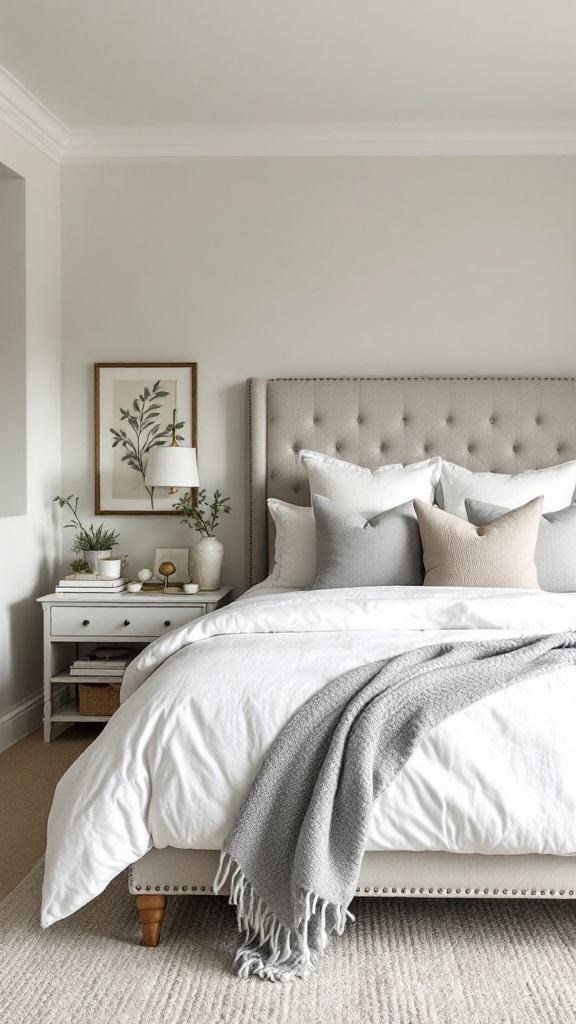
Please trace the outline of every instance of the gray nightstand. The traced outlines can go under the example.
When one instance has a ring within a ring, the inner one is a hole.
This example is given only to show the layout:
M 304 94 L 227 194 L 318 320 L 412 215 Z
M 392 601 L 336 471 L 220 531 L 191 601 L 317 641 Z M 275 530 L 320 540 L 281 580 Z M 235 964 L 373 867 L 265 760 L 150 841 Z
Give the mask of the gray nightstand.
M 125 643 L 145 645 L 170 630 L 186 624 L 228 603 L 231 599 L 232 587 L 222 587 L 216 591 L 199 592 L 194 595 L 166 595 L 156 592 L 133 594 L 126 592 L 117 595 L 97 594 L 51 594 L 38 598 L 43 608 L 44 630 L 44 740 L 51 742 L 53 727 L 60 725 L 61 729 L 74 722 L 107 722 L 109 716 L 92 716 L 79 714 L 76 686 L 81 682 L 105 682 L 102 678 L 90 680 L 70 677 L 69 666 L 78 655 L 79 645 Z

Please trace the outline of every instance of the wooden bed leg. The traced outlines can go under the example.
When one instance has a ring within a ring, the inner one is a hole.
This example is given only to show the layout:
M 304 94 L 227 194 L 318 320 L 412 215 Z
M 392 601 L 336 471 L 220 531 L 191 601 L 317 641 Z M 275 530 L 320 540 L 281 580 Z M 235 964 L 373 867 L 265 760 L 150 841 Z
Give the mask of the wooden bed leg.
M 167 897 L 163 895 L 140 895 L 136 897 L 136 904 L 142 926 L 143 940 L 143 945 L 147 947 L 155 947 L 159 944 L 162 923 Z

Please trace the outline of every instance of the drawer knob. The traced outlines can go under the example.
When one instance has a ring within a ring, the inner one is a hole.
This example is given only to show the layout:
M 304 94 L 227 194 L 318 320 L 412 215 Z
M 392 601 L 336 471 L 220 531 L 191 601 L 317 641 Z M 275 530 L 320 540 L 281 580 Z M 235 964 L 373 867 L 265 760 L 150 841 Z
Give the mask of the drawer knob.
M 171 625 L 171 620 L 168 619 L 164 621 L 164 626 L 168 627 L 169 626 Z
M 125 619 L 123 623 L 124 626 L 128 626 L 130 625 L 130 621 L 126 619 Z
M 88 619 L 84 619 L 82 622 L 82 625 L 85 626 L 89 625 L 90 623 Z

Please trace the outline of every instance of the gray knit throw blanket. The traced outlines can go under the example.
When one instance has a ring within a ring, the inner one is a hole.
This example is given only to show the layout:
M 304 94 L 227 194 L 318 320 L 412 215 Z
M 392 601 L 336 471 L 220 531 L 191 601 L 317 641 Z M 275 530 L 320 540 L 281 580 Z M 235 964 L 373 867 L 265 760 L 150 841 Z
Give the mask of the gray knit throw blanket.
M 352 670 L 323 687 L 292 719 L 271 748 L 226 839 L 214 887 L 217 892 L 230 875 L 231 903 L 236 905 L 239 930 L 246 932 L 235 959 L 239 975 L 284 980 L 302 976 L 314 965 L 332 932 L 343 933 L 355 889 L 375 801 L 400 771 L 425 733 L 452 715 L 488 695 L 518 682 L 576 662 L 576 632 L 532 638 L 434 644 Z

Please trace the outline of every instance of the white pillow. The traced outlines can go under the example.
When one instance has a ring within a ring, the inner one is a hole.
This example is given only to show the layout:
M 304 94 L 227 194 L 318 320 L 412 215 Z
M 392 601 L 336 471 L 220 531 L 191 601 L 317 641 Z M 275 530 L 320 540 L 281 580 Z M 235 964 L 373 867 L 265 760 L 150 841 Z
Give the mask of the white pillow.
M 268 499 L 268 507 L 276 528 L 274 563 L 271 573 L 266 582 L 275 586 L 303 588 L 310 587 L 316 577 L 316 533 L 313 509 L 308 506 L 296 506 L 277 499 Z
M 484 472 L 472 472 L 458 465 L 443 461 L 437 500 L 442 509 L 466 520 L 465 498 L 474 499 L 514 509 L 543 494 L 543 513 L 557 511 L 571 504 L 576 486 L 576 460 L 541 470 L 529 470 L 516 474 L 508 474 Z
M 311 494 L 324 496 L 338 504 L 360 513 L 368 519 L 417 498 L 433 504 L 436 485 L 440 477 L 442 459 L 438 457 L 404 466 L 400 464 L 387 465 L 371 470 L 317 452 L 302 450 L 300 456 L 308 472 Z

